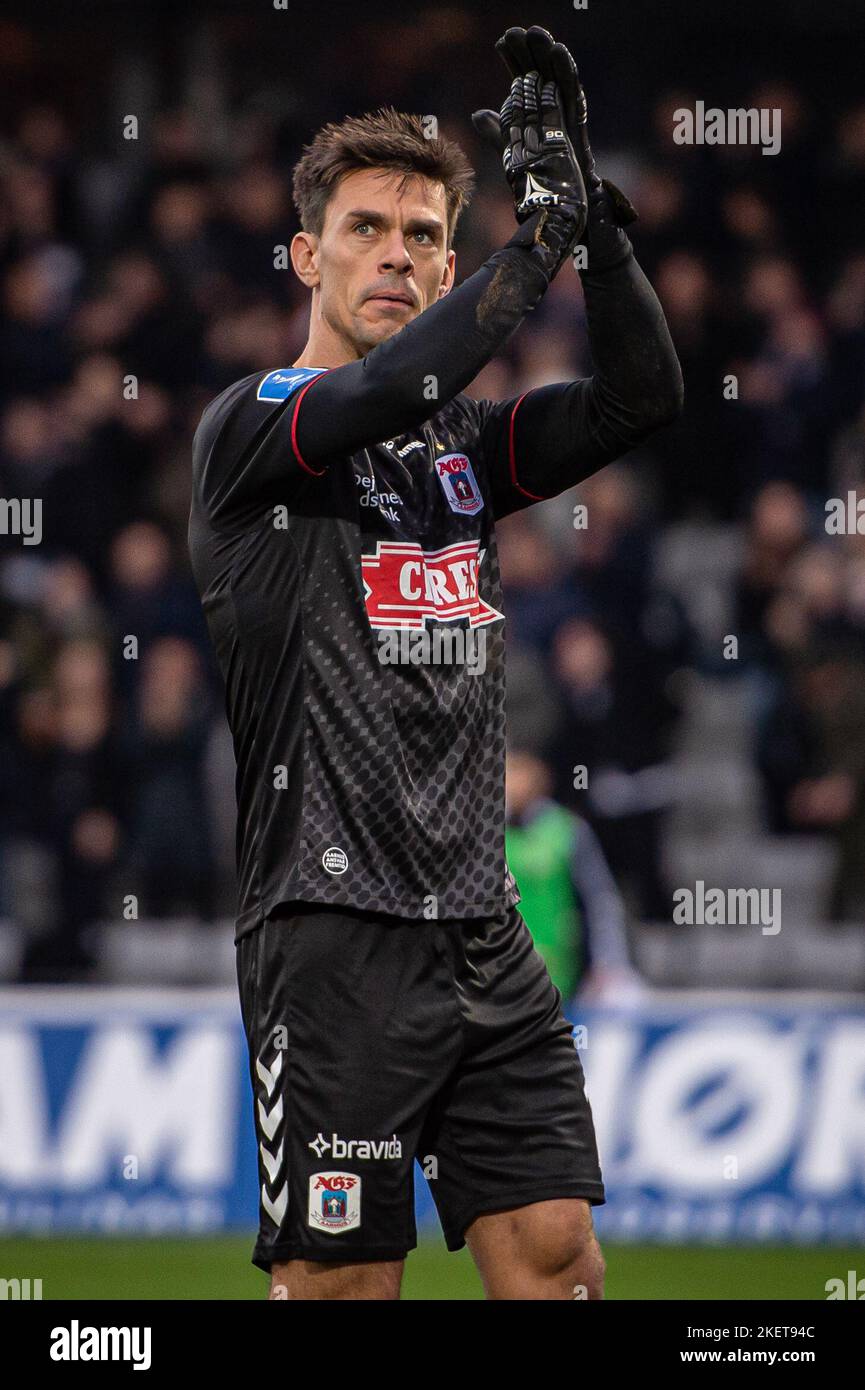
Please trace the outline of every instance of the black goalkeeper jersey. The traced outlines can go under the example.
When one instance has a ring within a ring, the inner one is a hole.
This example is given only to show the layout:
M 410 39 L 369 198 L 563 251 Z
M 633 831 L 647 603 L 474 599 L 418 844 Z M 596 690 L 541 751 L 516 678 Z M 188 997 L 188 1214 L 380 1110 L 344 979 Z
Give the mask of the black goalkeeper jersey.
M 353 907 L 405 918 L 471 918 L 496 915 L 520 900 L 504 854 L 505 689 L 503 616 L 493 520 L 570 487 L 647 437 L 681 410 L 681 373 L 660 306 L 626 242 L 620 261 L 581 272 L 594 376 L 545 386 L 509 401 L 474 401 L 461 393 L 538 302 L 547 284 L 527 248 L 510 245 L 494 253 L 472 277 L 358 360 L 330 370 L 292 367 L 248 377 L 227 389 L 206 409 L 195 435 L 189 540 L 194 572 L 225 683 L 237 764 L 238 936 L 255 927 L 281 902 L 298 900 Z M 426 392 L 432 382 L 444 404 L 432 415 Z
M 254 927 L 280 902 L 296 899 L 351 906 L 409 918 L 470 918 L 495 914 L 520 900 L 504 852 L 505 681 L 502 601 L 494 533 L 494 498 L 482 443 L 482 423 L 494 404 L 457 395 L 417 431 L 381 442 L 319 469 L 287 470 L 286 405 L 320 374 L 310 369 L 289 368 L 235 383 L 207 408 L 195 436 L 190 542 L 194 572 L 226 687 L 227 710 L 237 761 L 238 937 Z M 226 498 L 243 496 L 243 468 L 255 469 L 258 479 L 251 504 L 225 505 Z M 460 639 L 434 647 L 434 629 L 461 629 Z

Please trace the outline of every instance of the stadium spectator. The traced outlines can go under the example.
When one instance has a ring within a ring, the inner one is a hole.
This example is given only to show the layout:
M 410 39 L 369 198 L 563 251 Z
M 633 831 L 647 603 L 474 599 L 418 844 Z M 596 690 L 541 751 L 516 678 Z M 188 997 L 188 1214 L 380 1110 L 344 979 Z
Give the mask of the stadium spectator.
M 208 919 L 213 916 L 213 863 L 208 819 L 201 808 L 207 804 L 204 792 L 204 760 L 212 712 L 203 683 L 201 663 L 193 645 L 179 637 L 161 637 L 149 646 L 143 659 L 141 680 L 123 731 L 120 755 L 128 801 L 128 842 L 123 868 L 126 890 L 139 896 L 139 914 L 148 918 L 189 913 Z
M 865 829 L 865 665 L 856 649 L 836 638 L 820 641 L 795 663 L 789 685 L 783 686 L 760 726 L 757 749 L 757 762 L 763 777 L 771 824 L 780 833 L 827 833 L 838 843 L 839 855 L 830 908 L 833 919 L 861 919 L 865 910 L 865 860 L 861 854 Z
M 556 767 L 556 797 L 570 809 L 583 810 L 596 832 L 613 873 L 641 919 L 666 920 L 672 908 L 661 859 L 663 819 L 671 798 L 668 733 L 676 714 L 647 650 L 628 650 L 628 643 L 617 643 L 595 623 L 577 618 L 568 620 L 556 633 L 553 651 L 553 670 L 561 701 L 560 721 L 548 752 Z
M 595 836 L 587 822 L 552 800 L 550 768 L 529 750 L 511 746 L 508 752 L 506 778 L 506 852 L 509 865 L 521 888 L 520 909 L 553 980 L 566 1002 L 579 991 L 581 997 L 622 1003 L 640 991 L 639 978 L 630 963 L 624 905 Z

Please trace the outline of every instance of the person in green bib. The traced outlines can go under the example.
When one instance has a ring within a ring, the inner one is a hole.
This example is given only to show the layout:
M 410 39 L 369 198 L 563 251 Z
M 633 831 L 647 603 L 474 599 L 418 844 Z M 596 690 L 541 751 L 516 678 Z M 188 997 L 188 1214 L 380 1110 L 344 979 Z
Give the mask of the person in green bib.
M 514 748 L 508 751 L 506 774 L 506 858 L 521 893 L 519 908 L 553 980 L 566 1002 L 579 991 L 582 997 L 604 997 L 611 1002 L 626 1000 L 640 992 L 641 983 L 629 960 L 625 907 L 596 837 L 588 822 L 551 799 L 552 776 L 545 762 L 530 750 Z

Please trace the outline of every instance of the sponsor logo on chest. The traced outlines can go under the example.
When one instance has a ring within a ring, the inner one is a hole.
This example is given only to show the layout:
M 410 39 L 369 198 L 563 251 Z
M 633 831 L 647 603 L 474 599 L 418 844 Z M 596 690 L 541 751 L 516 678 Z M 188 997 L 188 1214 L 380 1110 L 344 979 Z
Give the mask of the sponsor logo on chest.
M 358 489 L 358 502 L 360 507 L 377 509 L 382 517 L 395 524 L 400 523 L 400 516 L 395 507 L 404 505 L 402 497 L 394 491 L 376 491 L 376 478 L 371 474 L 356 474 L 355 479 Z
M 476 538 L 456 543 L 436 551 L 426 551 L 416 542 L 378 541 L 374 552 L 361 557 L 365 600 L 370 623 L 373 628 L 423 628 L 427 619 L 444 622 L 468 619 L 471 627 L 486 625 L 502 618 L 503 614 L 484 601 L 479 592 L 479 576 L 483 553 Z

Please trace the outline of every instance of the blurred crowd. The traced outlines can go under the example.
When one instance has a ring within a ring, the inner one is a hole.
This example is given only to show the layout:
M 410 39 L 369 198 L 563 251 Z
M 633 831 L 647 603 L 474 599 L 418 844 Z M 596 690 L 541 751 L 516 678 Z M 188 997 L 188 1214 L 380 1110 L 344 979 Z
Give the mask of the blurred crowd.
M 291 364 L 305 341 L 308 296 L 289 270 L 274 270 L 274 250 L 296 230 L 289 172 L 311 130 L 302 115 L 248 102 L 215 141 L 193 106 L 158 110 L 141 139 L 91 154 L 84 128 L 49 95 L 22 110 L 0 140 L 0 498 L 42 498 L 42 543 L 0 534 L 0 916 L 26 927 L 32 970 L 87 964 L 87 925 L 107 919 L 187 915 L 206 920 L 232 914 L 232 770 L 219 688 L 186 555 L 191 437 L 205 403 L 241 375 Z M 671 908 L 663 851 L 672 793 L 670 769 L 689 671 L 753 676 L 753 756 L 764 790 L 764 827 L 773 834 L 828 833 L 841 851 L 832 912 L 846 918 L 865 910 L 865 534 L 828 535 L 825 503 L 865 484 L 865 102 L 818 114 L 805 83 L 754 87 L 744 104 L 782 109 L 782 152 L 768 158 L 755 148 L 674 145 L 672 112 L 700 93 L 664 92 L 638 141 L 609 142 L 602 169 L 623 185 L 641 215 L 631 239 L 664 305 L 686 376 L 686 415 L 676 427 L 558 502 L 507 520 L 499 532 L 509 631 L 510 725 L 514 741 L 548 761 L 557 800 L 588 818 L 635 918 L 668 920 Z M 475 383 L 474 395 L 499 398 L 590 372 L 578 279 L 566 267 L 537 311 Z M 742 543 L 731 599 L 739 657 L 728 663 L 693 628 L 687 596 L 658 578 L 657 553 L 672 529 L 694 522 L 728 527 Z M 464 146 L 478 169 L 479 188 L 457 234 L 458 274 L 467 275 L 512 234 L 511 197 L 451 90 L 440 125 Z M 378 70 L 377 96 L 422 108 Z M 365 90 L 324 113 L 363 109 Z

